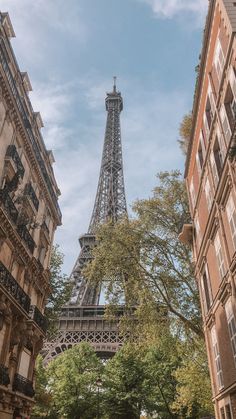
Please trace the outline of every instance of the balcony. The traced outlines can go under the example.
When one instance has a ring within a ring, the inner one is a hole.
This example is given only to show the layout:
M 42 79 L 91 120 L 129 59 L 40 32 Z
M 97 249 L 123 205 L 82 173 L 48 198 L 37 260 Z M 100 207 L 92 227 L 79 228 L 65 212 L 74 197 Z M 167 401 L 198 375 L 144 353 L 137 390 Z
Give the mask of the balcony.
M 29 297 L 20 286 L 15 279 L 3 264 L 0 261 L 0 285 L 2 285 L 7 291 L 17 302 L 21 307 L 23 309 L 28 313 L 30 308 L 30 299 Z
M 31 184 L 32 183 L 28 183 L 25 188 L 25 195 L 29 196 L 29 197 L 31 200 L 36 210 L 37 211 L 38 211 L 39 205 L 39 201 Z
M 33 383 L 24 377 L 18 374 L 15 374 L 13 383 L 12 390 L 15 391 L 19 392 L 31 398 L 34 397 L 35 392 L 33 388 Z
M 33 254 L 35 246 L 36 246 L 34 241 L 26 226 L 24 225 L 19 225 L 17 228 L 18 233 L 19 235 L 24 241 L 30 252 Z
M 0 203 L 3 203 L 6 210 L 10 219 L 17 225 L 17 222 L 19 213 L 12 200 L 8 193 L 4 190 L 0 190 Z M 26 226 L 24 225 L 18 225 L 17 227 L 17 231 L 22 240 L 23 240 L 31 253 L 33 254 L 34 250 L 34 249 L 36 245 L 33 239 Z
M 17 223 L 18 215 L 18 211 L 13 202 L 11 198 L 5 190 L 0 190 L 0 203 L 3 203 L 6 210 L 10 219 L 16 224 Z
M 21 178 L 23 178 L 25 170 L 23 165 L 19 156 L 15 145 L 9 145 L 7 149 L 6 156 L 5 158 L 11 158 L 13 161 Z
M 47 318 L 43 315 L 35 305 L 31 306 L 30 307 L 30 312 L 29 310 L 30 317 L 39 327 L 45 334 L 48 326 L 48 322 Z
M 23 124 L 27 133 L 28 139 L 32 146 L 34 153 L 50 195 L 57 211 L 57 214 L 60 220 L 61 218 L 61 212 L 57 201 L 57 197 L 55 193 L 52 185 L 52 181 L 47 171 L 40 149 L 38 145 L 38 141 L 33 131 L 30 121 L 32 115 L 30 115 L 25 102 L 25 98 L 21 97 L 18 91 L 17 86 L 9 66 L 8 64 L 9 58 L 4 44 L 4 40 L 0 38 L 0 59 L 1 65 L 6 77 L 11 93 L 14 98 L 17 109 L 22 119 Z
M 0 364 L 0 385 L 8 386 L 10 382 L 10 380 L 8 372 L 8 368 L 6 367 L 2 364 Z

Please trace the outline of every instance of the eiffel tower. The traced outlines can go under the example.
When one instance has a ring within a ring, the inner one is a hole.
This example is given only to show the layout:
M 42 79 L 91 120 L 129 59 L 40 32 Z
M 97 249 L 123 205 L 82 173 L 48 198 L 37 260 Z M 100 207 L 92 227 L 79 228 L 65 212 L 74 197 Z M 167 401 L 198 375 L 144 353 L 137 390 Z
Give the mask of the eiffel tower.
M 82 275 L 82 269 L 91 259 L 91 249 L 94 247 L 96 238 L 96 230 L 99 225 L 110 220 L 114 222 L 127 215 L 124 183 L 121 140 L 120 121 L 120 114 L 123 108 L 123 100 L 121 94 L 116 88 L 116 77 L 114 77 L 113 91 L 107 94 L 105 101 L 107 116 L 105 135 L 101 166 L 99 179 L 95 202 L 87 234 L 82 235 L 79 239 L 81 251 L 72 271 L 70 278 L 74 284 L 71 297 L 69 303 L 63 307 L 61 313 L 58 324 L 58 333 L 54 340 L 50 342 L 46 342 L 43 351 L 45 364 L 64 351 L 81 342 L 89 342 L 101 357 L 109 357 L 113 355 L 123 343 L 122 337 L 119 334 L 118 325 L 118 321 L 110 321 L 104 318 L 105 306 L 100 304 L 101 296 L 101 285 L 90 284 Z M 120 309 L 118 315 L 122 315 L 122 309 Z

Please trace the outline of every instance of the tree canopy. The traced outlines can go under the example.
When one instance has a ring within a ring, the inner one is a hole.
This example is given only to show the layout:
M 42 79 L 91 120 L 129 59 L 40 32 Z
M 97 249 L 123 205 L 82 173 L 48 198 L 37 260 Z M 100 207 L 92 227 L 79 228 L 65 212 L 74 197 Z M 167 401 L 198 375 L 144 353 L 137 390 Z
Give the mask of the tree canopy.
M 158 186 L 154 189 L 153 196 L 149 199 L 137 201 L 133 206 L 133 210 L 136 217 L 130 220 L 125 219 L 115 224 L 109 223 L 100 227 L 97 234 L 98 244 L 93 252 L 94 259 L 85 269 L 85 275 L 92 281 L 102 281 L 106 288 L 107 298 L 112 305 L 117 305 L 124 299 L 127 307 L 138 307 L 137 312 L 140 321 L 143 312 L 143 322 L 148 316 L 156 317 L 158 322 L 165 312 L 174 327 L 202 336 L 202 330 L 198 291 L 194 276 L 192 260 L 191 249 L 185 246 L 179 241 L 178 236 L 184 223 L 188 223 L 190 219 L 187 197 L 184 183 L 179 172 L 169 172 L 163 172 L 158 175 Z

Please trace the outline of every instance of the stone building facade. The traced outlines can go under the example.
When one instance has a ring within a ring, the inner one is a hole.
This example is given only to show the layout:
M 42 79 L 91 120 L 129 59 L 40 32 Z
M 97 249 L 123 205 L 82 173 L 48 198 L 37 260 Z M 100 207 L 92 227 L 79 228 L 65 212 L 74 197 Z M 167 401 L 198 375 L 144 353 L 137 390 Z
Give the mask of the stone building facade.
M 210 0 L 204 35 L 202 51 L 193 109 L 193 122 L 191 138 L 187 157 L 185 174 L 193 225 L 185 225 L 180 237 L 183 242 L 192 242 L 196 277 L 198 282 L 201 301 L 205 336 L 211 377 L 216 418 L 225 419 L 236 418 L 236 2 L 228 0 Z
M 33 404 L 34 388 L 34 366 L 36 357 L 42 347 L 47 324 L 43 313 L 46 301 L 50 292 L 49 279 L 49 265 L 52 242 L 55 229 L 61 222 L 61 215 L 58 203 L 59 192 L 53 173 L 52 164 L 54 160 L 52 152 L 46 149 L 41 133 L 42 121 L 39 112 L 34 112 L 29 97 L 31 86 L 27 73 L 20 71 L 9 39 L 15 35 L 8 13 L 0 13 L 0 419 L 21 417 L 25 418 L 29 416 L 30 409 Z

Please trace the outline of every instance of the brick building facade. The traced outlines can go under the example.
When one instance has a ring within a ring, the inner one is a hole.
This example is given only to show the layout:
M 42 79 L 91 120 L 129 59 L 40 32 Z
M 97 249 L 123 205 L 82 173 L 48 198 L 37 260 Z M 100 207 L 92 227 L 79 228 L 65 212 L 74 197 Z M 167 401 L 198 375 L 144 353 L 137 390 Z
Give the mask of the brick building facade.
M 31 87 L 27 73 L 20 71 L 10 43 L 10 38 L 15 36 L 8 13 L 0 13 L 0 415 L 1 419 L 20 417 L 28 417 L 33 402 L 34 390 L 34 367 L 35 359 L 42 346 L 46 328 L 46 320 L 43 314 L 47 297 L 50 291 L 48 268 L 53 237 L 56 227 L 61 221 L 61 215 L 57 200 L 59 193 L 55 180 L 52 167 L 53 155 L 51 151 L 46 150 L 41 133 L 42 121 L 39 112 L 34 112 L 28 95 Z
M 185 174 L 193 225 L 185 225 L 181 235 L 182 242 L 192 241 L 195 272 L 199 287 L 202 309 L 204 329 L 208 355 L 216 417 L 222 419 L 236 418 L 236 2 L 225 0 L 210 0 L 204 35 L 203 46 L 194 100 L 192 133 L 187 157 Z

